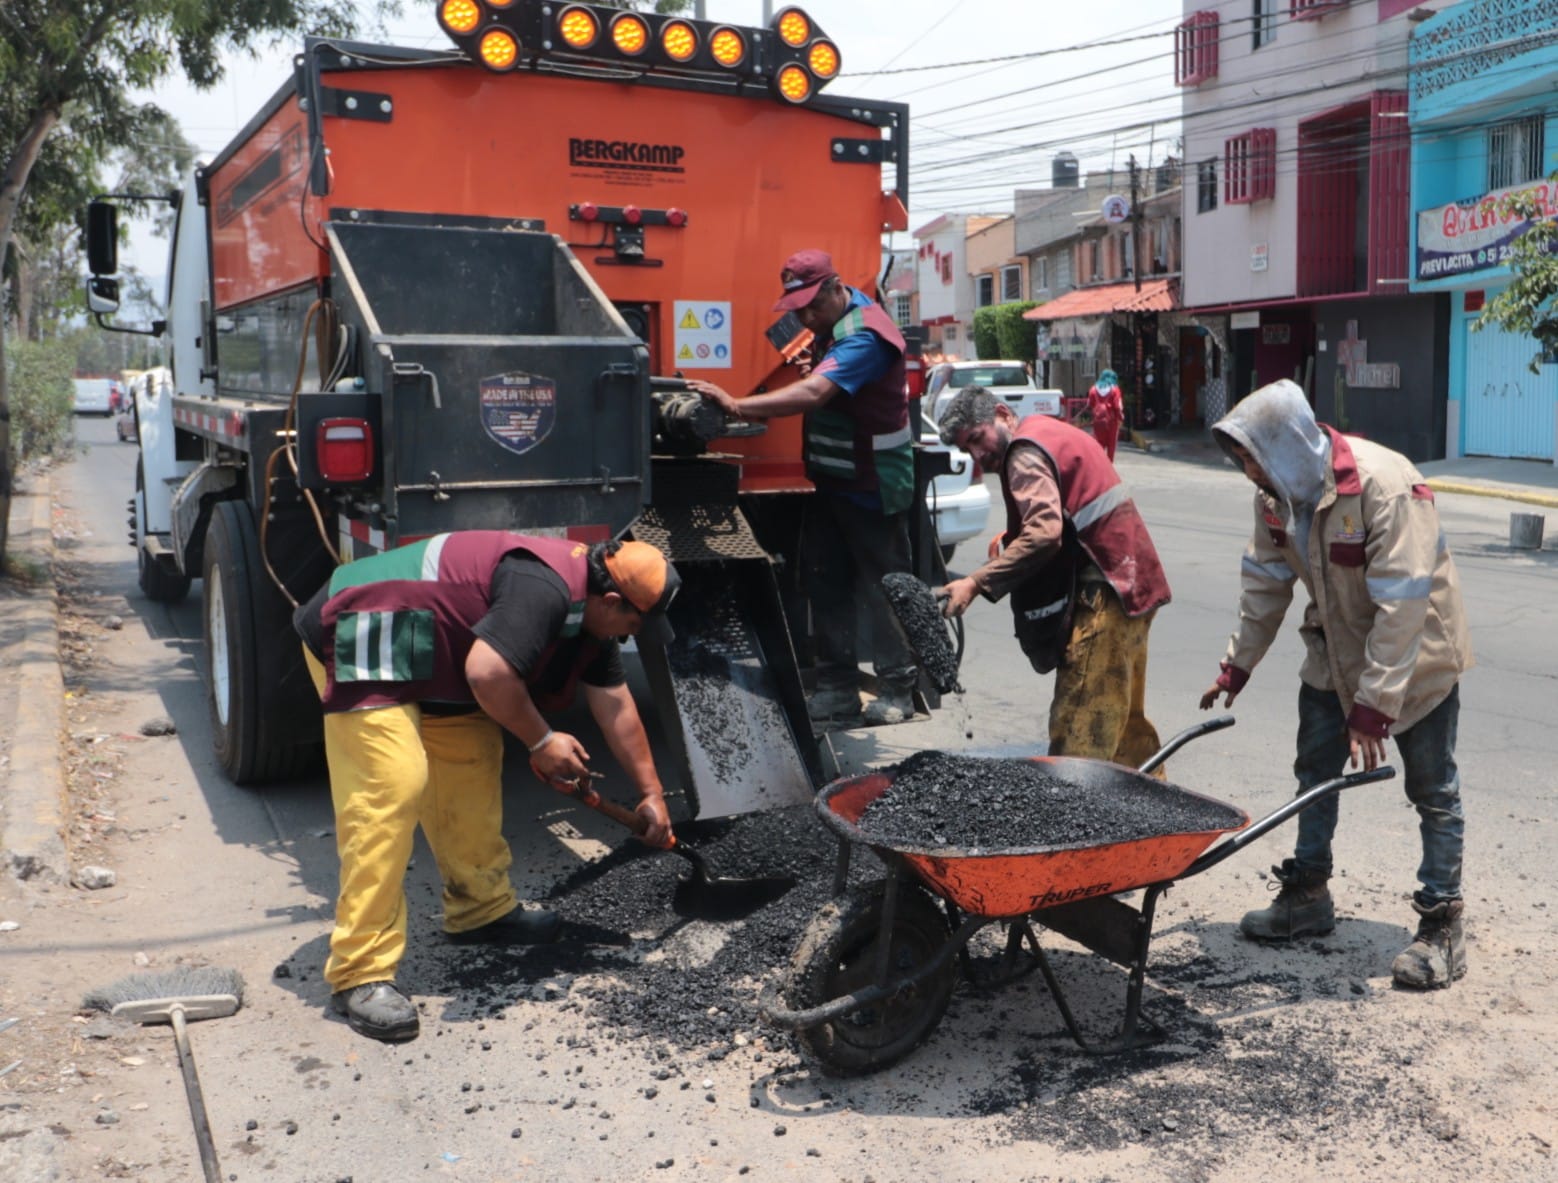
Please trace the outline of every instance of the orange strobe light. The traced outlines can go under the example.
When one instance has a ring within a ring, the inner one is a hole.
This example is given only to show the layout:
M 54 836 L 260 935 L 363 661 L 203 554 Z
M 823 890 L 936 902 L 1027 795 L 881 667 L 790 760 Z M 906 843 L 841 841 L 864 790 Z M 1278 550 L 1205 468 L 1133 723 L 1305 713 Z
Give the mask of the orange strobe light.
M 677 63 L 685 63 L 696 54 L 698 46 L 697 34 L 691 26 L 684 21 L 676 20 L 663 25 L 660 36 L 661 46 L 668 58 Z
M 715 30 L 710 39 L 710 54 L 719 65 L 728 68 L 733 68 L 742 64 L 745 59 L 747 50 L 744 38 L 734 29 L 723 27 Z
M 618 51 L 627 56 L 637 56 L 643 53 L 647 46 L 649 38 L 647 24 L 637 16 L 624 14 L 615 18 L 611 25 L 611 33 L 613 44 Z
M 469 34 L 475 29 L 481 18 L 481 12 L 474 0 L 443 0 L 439 10 L 440 19 L 447 31 L 460 35 Z
M 811 36 L 812 31 L 810 20 L 801 10 L 792 8 L 781 12 L 775 24 L 778 34 L 785 44 L 797 48 L 805 44 Z
M 799 65 L 792 63 L 783 67 L 777 76 L 775 86 L 780 96 L 791 103 L 802 103 L 809 97 L 812 87 L 811 80 L 805 69 Z
M 479 45 L 479 55 L 483 64 L 494 71 L 507 71 L 515 66 L 518 55 L 518 44 L 514 36 L 506 30 L 499 28 L 491 28 L 482 35 Z
M 593 46 L 598 38 L 600 30 L 599 24 L 594 14 L 588 9 L 577 6 L 571 6 L 563 10 L 558 19 L 557 28 L 562 41 L 570 48 L 577 50 L 585 50 Z
M 830 80 L 838 73 L 840 65 L 840 56 L 836 47 L 831 43 L 819 40 L 809 48 L 807 60 L 811 71 L 822 81 Z

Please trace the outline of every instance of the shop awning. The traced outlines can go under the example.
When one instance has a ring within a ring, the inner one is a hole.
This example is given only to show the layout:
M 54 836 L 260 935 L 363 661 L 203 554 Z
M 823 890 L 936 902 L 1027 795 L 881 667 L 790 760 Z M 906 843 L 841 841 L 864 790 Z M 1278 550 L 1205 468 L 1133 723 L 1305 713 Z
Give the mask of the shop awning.
M 1100 316 L 1118 312 L 1154 312 L 1171 311 L 1179 307 L 1173 279 L 1144 280 L 1139 290 L 1133 282 L 1079 288 L 1024 312 L 1024 319 L 1036 321 L 1051 321 L 1063 319 Z

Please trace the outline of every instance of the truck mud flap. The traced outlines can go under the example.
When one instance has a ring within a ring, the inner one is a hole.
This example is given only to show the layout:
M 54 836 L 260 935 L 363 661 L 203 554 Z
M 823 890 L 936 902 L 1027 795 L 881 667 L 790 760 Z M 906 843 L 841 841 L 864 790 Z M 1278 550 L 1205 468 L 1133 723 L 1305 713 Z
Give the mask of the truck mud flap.
M 810 802 L 823 777 L 819 752 L 806 719 L 805 698 L 771 563 L 735 506 L 717 505 L 651 509 L 634 524 L 632 536 L 662 548 L 674 561 L 684 584 L 669 614 L 676 636 L 667 649 L 643 645 L 639 653 L 676 769 L 696 818 L 724 817 Z

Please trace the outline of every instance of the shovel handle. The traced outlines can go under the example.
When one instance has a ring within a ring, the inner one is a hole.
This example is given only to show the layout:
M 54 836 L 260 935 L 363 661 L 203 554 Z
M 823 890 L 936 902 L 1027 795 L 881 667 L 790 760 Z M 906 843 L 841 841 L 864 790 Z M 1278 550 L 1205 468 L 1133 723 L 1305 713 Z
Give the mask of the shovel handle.
M 580 781 L 567 793 L 585 805 L 624 826 L 637 836 L 642 837 L 648 828 L 648 824 L 639 814 L 601 796 L 597 790 L 586 781 Z M 673 834 L 666 849 L 676 848 L 676 840 Z

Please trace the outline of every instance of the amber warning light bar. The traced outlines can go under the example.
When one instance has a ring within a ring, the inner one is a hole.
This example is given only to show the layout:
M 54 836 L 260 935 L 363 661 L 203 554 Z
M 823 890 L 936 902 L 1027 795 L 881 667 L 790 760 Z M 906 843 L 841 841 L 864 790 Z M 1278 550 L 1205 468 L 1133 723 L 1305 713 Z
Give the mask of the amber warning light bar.
M 468 56 L 496 73 L 515 70 L 524 59 L 580 59 L 672 74 L 731 78 L 765 84 L 775 99 L 794 105 L 805 104 L 840 73 L 841 56 L 837 47 L 801 8 L 789 7 L 778 12 L 765 30 L 647 12 L 640 12 L 583 4 L 559 4 L 549 0 L 438 0 L 439 25 Z

